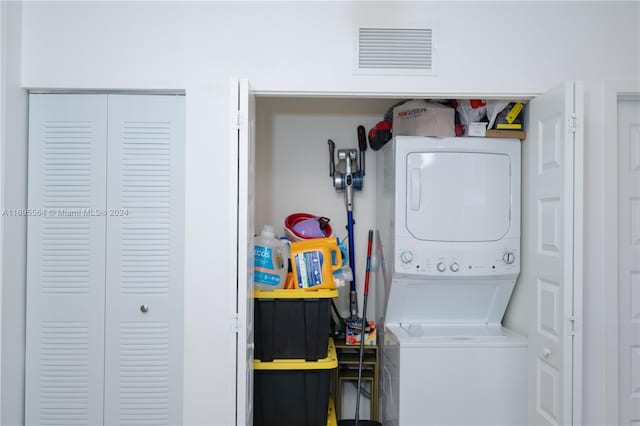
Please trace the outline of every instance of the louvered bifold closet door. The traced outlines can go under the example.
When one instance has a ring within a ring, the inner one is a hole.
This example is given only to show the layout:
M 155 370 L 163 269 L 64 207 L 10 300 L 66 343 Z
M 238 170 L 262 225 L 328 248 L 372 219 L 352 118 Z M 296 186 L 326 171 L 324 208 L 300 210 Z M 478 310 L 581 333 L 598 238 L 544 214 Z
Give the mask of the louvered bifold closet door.
M 28 220 L 25 420 L 28 425 L 95 425 L 103 423 L 105 244 L 105 216 L 95 214 L 97 209 L 104 209 L 106 200 L 106 122 L 107 96 L 85 95 L 48 95 L 30 95 L 28 186 Z
M 143 96 L 109 95 L 109 143 L 108 156 L 106 308 L 109 316 L 106 327 L 105 425 L 182 425 L 183 314 L 184 188 L 184 96 Z

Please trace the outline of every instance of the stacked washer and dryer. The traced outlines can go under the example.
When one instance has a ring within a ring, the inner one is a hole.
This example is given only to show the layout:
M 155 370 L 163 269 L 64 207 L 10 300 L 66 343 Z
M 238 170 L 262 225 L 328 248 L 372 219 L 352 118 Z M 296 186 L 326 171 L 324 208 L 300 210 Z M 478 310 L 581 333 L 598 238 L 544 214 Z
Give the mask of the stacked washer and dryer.
M 520 141 L 511 139 L 471 138 L 441 138 L 397 136 L 378 151 L 378 256 L 381 265 L 376 283 L 376 318 L 381 325 L 382 358 L 381 393 L 382 416 L 386 426 L 451 425 L 514 425 L 527 424 L 527 339 L 503 327 L 502 320 L 520 271 Z

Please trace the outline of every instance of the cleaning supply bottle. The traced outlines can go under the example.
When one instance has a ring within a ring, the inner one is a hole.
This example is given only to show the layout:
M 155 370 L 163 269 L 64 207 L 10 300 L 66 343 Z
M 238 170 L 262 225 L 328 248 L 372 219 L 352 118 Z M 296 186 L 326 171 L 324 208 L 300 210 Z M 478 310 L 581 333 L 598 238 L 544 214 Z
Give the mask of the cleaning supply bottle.
M 282 241 L 276 238 L 273 226 L 265 225 L 260 235 L 255 238 L 254 243 L 254 288 L 260 290 L 271 290 L 284 288 L 288 266 L 288 246 L 282 243 Z
M 333 272 L 341 268 L 343 261 L 337 238 L 331 237 L 317 238 L 300 241 L 291 242 L 290 253 L 293 275 L 297 288 L 311 290 L 325 288 L 336 288 L 333 275 Z

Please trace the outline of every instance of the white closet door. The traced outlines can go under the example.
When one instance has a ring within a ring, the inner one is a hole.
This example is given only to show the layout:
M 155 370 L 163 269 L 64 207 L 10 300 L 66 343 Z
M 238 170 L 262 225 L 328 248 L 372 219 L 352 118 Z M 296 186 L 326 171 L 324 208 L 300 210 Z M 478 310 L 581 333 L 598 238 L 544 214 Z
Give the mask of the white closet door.
M 28 219 L 26 364 L 25 424 L 72 425 L 103 424 L 104 305 L 105 253 L 105 217 L 94 214 L 105 206 L 106 113 L 107 97 L 98 95 L 49 95 L 30 95 L 29 136 L 28 204 L 31 215 Z
M 105 364 L 105 425 L 176 425 L 182 422 L 184 215 L 184 96 L 144 96 L 110 95 L 108 100 L 109 132 L 108 143 L 107 230 L 106 307 L 107 314 Z
M 524 238 L 528 243 L 523 264 L 526 264 L 534 282 L 531 306 L 533 320 L 529 332 L 529 425 L 569 425 L 574 423 L 574 405 L 579 398 L 579 383 L 574 383 L 580 375 L 579 346 L 575 341 L 574 312 L 579 312 L 580 284 L 579 271 L 581 267 L 581 220 L 581 158 L 582 132 L 574 125 L 582 120 L 582 103 L 581 86 L 570 82 L 532 100 L 529 105 L 528 136 L 523 145 L 525 195 L 523 199 L 524 210 L 529 218 Z M 578 234 L 573 234 L 576 225 Z
M 237 222 L 231 231 L 237 240 L 235 273 L 237 288 L 237 298 L 236 302 L 238 319 L 237 327 L 236 370 L 236 425 L 253 425 L 253 393 L 254 372 L 253 368 L 254 346 L 253 251 L 255 193 L 255 98 L 250 89 L 249 81 L 245 79 L 231 81 L 232 127 L 232 141 L 231 164 L 237 163 L 237 176 L 231 181 L 231 194 L 237 194 L 238 204 L 230 203 L 231 217 L 237 217 Z

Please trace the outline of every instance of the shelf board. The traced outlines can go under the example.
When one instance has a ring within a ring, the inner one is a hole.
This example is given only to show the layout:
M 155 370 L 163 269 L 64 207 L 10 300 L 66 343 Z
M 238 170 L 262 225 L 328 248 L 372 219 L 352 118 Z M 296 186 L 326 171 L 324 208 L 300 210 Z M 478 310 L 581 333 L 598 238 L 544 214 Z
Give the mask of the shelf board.
M 357 380 L 358 376 L 358 369 L 340 369 L 338 373 L 338 380 Z M 362 380 L 374 380 L 374 373 L 372 370 L 362 369 Z
M 360 359 L 359 353 L 350 353 L 338 352 L 338 364 L 358 364 Z M 363 358 L 363 364 L 376 364 L 376 358 L 375 354 L 368 353 L 364 353 Z

